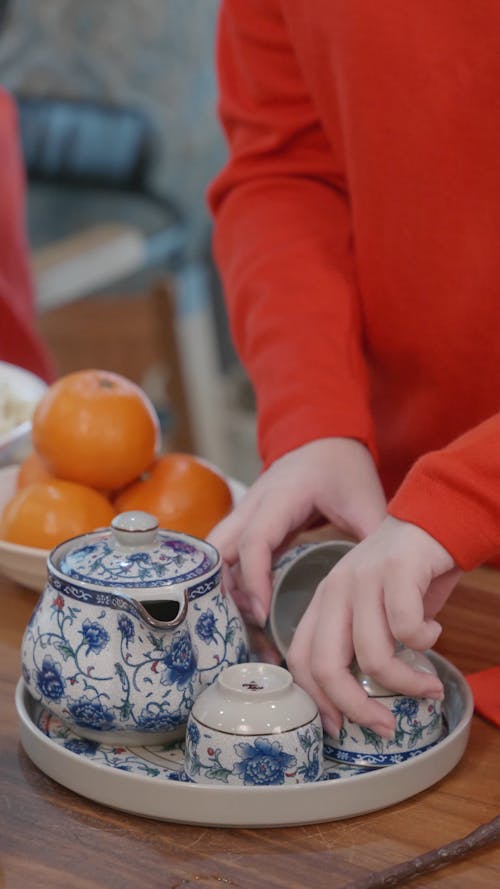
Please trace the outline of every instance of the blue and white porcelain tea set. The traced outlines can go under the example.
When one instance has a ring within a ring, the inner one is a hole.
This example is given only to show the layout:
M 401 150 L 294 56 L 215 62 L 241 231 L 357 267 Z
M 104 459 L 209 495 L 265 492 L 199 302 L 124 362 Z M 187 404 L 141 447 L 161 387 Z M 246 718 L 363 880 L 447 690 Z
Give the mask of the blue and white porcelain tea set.
M 31 694 L 79 735 L 106 743 L 162 743 L 182 736 L 195 697 L 228 666 L 249 660 L 247 633 L 235 603 L 221 590 L 221 565 L 219 555 L 210 544 L 188 536 L 159 529 L 155 518 L 144 512 L 128 512 L 113 518 L 112 526 L 62 543 L 48 557 L 48 582 L 25 632 L 22 647 L 23 678 Z
M 143 512 L 129 512 L 116 516 L 109 527 L 63 542 L 49 555 L 47 584 L 26 629 L 21 647 L 24 685 L 33 700 L 78 737 L 94 745 L 133 746 L 171 744 L 185 737 L 185 781 L 215 786 L 295 784 L 323 780 L 323 756 L 342 764 L 370 768 L 399 763 L 436 743 L 443 735 L 442 715 L 436 702 L 418 701 L 367 687 L 367 693 L 378 694 L 393 711 L 400 729 L 391 743 L 345 720 L 339 739 L 324 738 L 316 705 L 283 667 L 252 662 L 245 625 L 233 600 L 221 587 L 221 557 L 209 542 L 159 528 L 155 517 Z M 419 668 L 436 671 L 430 660 L 419 654 Z

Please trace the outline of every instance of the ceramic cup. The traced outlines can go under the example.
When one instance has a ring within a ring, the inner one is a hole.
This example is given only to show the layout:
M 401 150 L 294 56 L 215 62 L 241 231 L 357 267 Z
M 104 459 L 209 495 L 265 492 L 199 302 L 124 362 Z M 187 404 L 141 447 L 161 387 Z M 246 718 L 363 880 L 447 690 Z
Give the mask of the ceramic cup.
M 385 739 L 371 729 L 355 724 L 344 715 L 341 731 L 338 737 L 324 735 L 324 754 L 326 758 L 355 766 L 378 768 L 403 762 L 423 752 L 439 741 L 443 734 L 444 727 L 441 702 L 428 698 L 416 698 L 398 694 L 384 688 L 354 667 L 353 673 L 368 695 L 390 709 L 397 721 L 393 739 Z M 400 645 L 395 655 L 416 670 L 437 675 L 437 671 L 429 658 L 425 655 Z
M 218 786 L 227 785 L 255 786 L 293 784 L 317 781 L 323 775 L 322 728 L 316 705 L 309 695 L 294 683 L 291 674 L 284 668 L 264 663 L 251 662 L 232 666 L 220 673 L 215 682 L 197 697 L 189 717 L 186 734 L 185 765 L 186 774 L 193 782 Z
M 47 584 L 24 633 L 22 648 L 23 679 L 31 695 L 79 735 L 106 744 L 150 744 L 168 742 L 184 735 L 187 719 L 195 697 L 228 665 L 248 660 L 249 652 L 245 627 L 234 601 L 221 587 L 221 557 L 211 544 L 185 534 L 159 529 L 156 518 L 146 513 L 132 511 L 115 516 L 110 527 L 62 543 L 49 555 Z
M 296 628 L 310 601 L 319 583 L 338 562 L 355 545 L 351 542 L 342 540 L 334 540 L 321 542 L 300 544 L 286 551 L 273 565 L 273 587 L 267 631 L 281 655 L 285 658 Z
M 368 695 L 375 698 L 392 711 L 396 720 L 396 731 L 393 739 L 384 739 L 372 730 L 355 724 L 345 716 L 339 738 L 324 735 L 324 753 L 325 759 L 361 767 L 380 767 L 404 761 L 427 749 L 441 738 L 444 731 L 441 703 L 432 699 L 416 699 L 382 688 L 369 677 L 361 674 L 354 664 L 352 671 Z M 285 660 L 295 630 L 319 583 L 338 562 L 355 544 L 347 541 L 336 540 L 298 545 L 288 551 L 275 563 L 273 573 L 273 590 L 267 631 Z M 436 674 L 434 666 L 427 656 L 399 645 L 396 655 L 416 669 Z

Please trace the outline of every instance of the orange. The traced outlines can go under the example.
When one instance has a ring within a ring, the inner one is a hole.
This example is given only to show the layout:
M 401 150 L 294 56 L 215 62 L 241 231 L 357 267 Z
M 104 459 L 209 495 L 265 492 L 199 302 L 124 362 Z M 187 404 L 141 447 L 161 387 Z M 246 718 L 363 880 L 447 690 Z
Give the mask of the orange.
M 30 484 L 41 481 L 48 481 L 54 477 L 48 470 L 43 460 L 36 452 L 32 452 L 20 463 L 17 479 L 17 491 L 25 487 Z
M 115 507 L 120 512 L 128 510 L 145 510 L 158 518 L 161 527 L 190 534 L 197 537 L 204 538 L 218 522 L 232 509 L 232 496 L 229 486 L 221 476 L 191 455 L 174 452 L 161 456 L 153 466 L 147 477 L 132 484 L 118 495 L 114 502 Z
M 90 488 L 71 482 L 54 479 L 50 481 L 34 483 L 23 488 L 15 494 L 7 504 L 0 519 L 0 538 L 13 543 L 45 549 L 50 549 L 64 540 L 110 524 L 115 512 L 109 501 L 100 493 Z
M 60 478 L 101 489 L 117 489 L 129 484 L 146 470 L 153 462 L 159 437 L 159 422 L 153 406 L 148 397 L 135 383 L 118 374 L 102 370 L 89 369 L 68 374 L 51 385 L 37 406 L 32 421 L 32 437 L 35 450 L 46 464 L 49 472 Z

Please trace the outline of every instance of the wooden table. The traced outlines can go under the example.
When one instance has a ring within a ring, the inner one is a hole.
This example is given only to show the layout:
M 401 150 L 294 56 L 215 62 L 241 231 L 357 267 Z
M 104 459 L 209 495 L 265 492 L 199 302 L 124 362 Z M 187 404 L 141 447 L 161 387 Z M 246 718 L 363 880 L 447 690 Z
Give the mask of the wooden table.
M 437 785 L 396 806 L 368 815 L 341 821 L 282 829 L 209 829 L 155 821 L 127 815 L 92 803 L 60 787 L 31 764 L 19 743 L 13 692 L 20 673 L 19 654 L 21 636 L 36 601 L 36 595 L 0 578 L 0 854 L 0 887 L 11 889 L 140 889 L 239 889 L 297 887 L 338 889 L 374 870 L 380 870 L 464 835 L 500 813 L 500 730 L 475 716 L 466 754 L 455 770 Z M 444 631 L 436 649 L 467 673 L 499 663 L 500 631 L 500 573 L 480 571 L 466 577 L 442 613 Z M 444 889 L 497 889 L 500 885 L 500 846 L 494 845 L 472 854 L 461 861 L 411 881 L 412 888 L 438 886 Z

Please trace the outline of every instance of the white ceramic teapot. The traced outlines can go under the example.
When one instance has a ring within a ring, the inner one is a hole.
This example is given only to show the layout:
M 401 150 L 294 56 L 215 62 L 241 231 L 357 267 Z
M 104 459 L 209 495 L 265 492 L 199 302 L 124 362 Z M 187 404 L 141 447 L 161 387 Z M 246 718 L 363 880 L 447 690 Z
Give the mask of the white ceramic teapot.
M 48 582 L 25 631 L 22 646 L 23 678 L 32 696 L 82 736 L 105 743 L 128 744 L 162 743 L 182 736 L 195 697 L 229 665 L 247 661 L 249 652 L 245 627 L 234 601 L 221 588 L 221 561 L 218 553 L 208 542 L 183 534 L 159 529 L 156 518 L 144 512 L 126 512 L 115 517 L 109 527 L 60 543 L 48 557 Z

